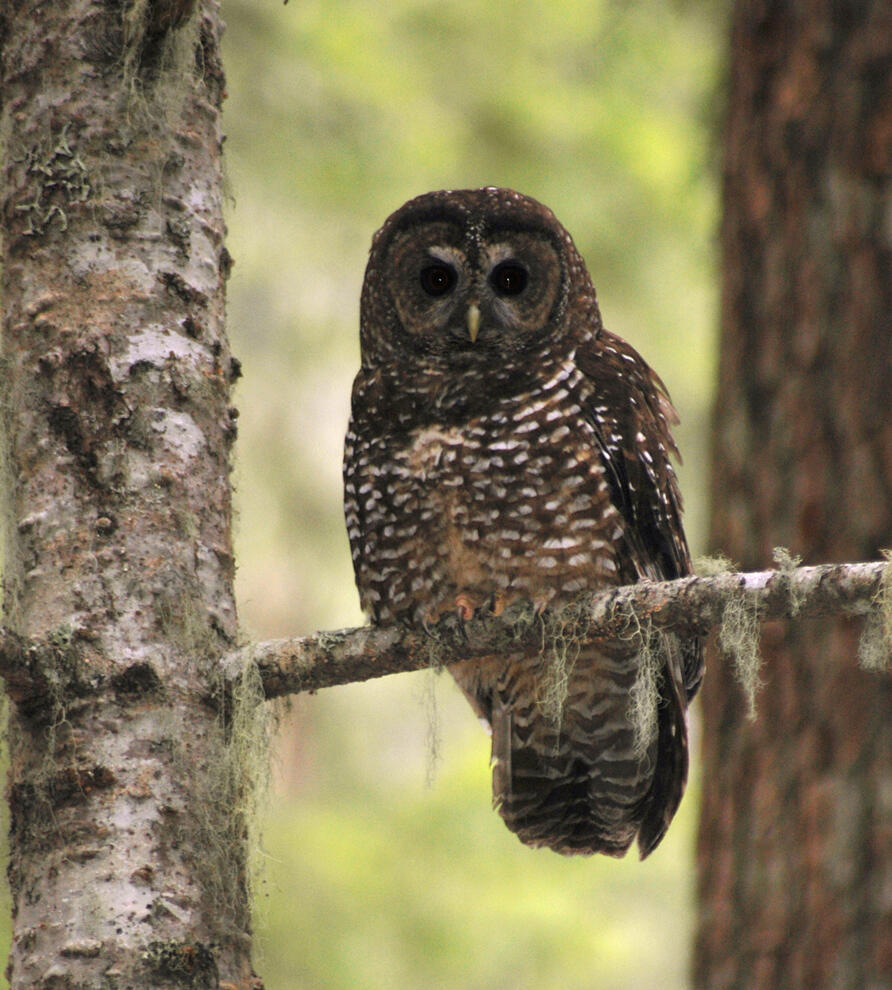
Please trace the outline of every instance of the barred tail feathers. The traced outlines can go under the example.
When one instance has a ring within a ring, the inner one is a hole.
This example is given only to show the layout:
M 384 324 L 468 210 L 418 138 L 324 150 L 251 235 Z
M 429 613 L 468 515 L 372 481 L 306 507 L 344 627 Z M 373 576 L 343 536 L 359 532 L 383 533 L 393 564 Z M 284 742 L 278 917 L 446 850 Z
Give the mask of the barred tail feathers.
M 584 649 L 571 672 L 567 696 L 559 719 L 549 719 L 543 712 L 535 691 L 522 689 L 542 658 L 530 657 L 506 665 L 496 693 L 486 711 L 492 726 L 493 802 L 508 827 L 527 845 L 546 847 L 565 854 L 623 856 L 637 835 L 642 858 L 655 849 L 673 816 L 683 793 L 687 768 L 686 726 L 677 683 L 661 694 L 656 735 L 641 754 L 628 708 L 636 671 L 628 656 L 611 657 L 591 646 Z

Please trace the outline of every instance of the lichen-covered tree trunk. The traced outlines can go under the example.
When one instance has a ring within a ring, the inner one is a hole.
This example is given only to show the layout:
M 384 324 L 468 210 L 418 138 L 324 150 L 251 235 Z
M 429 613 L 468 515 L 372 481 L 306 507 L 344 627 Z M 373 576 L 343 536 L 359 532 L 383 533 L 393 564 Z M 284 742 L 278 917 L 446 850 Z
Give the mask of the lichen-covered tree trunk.
M 237 371 L 224 334 L 224 288 L 229 262 L 223 239 L 220 111 L 224 82 L 217 49 L 221 28 L 217 0 L 8 0 L 0 8 L 2 131 L 3 358 L 5 583 L 4 622 L 30 641 L 46 645 L 10 678 L 10 882 L 15 909 L 9 975 L 12 988 L 248 987 L 252 984 L 245 872 L 243 792 L 218 694 L 217 659 L 236 640 L 228 458 L 235 431 L 228 391 Z
M 723 285 L 720 370 L 714 446 L 712 544 L 747 569 L 769 565 L 772 546 L 784 545 L 808 562 L 876 559 L 892 542 L 892 424 L 890 401 L 892 346 L 889 225 L 892 9 L 886 0 L 852 0 L 842 3 L 739 0 L 734 14 L 724 160 Z M 704 773 L 698 860 L 699 922 L 694 965 L 696 987 L 720 990 L 773 988 L 877 988 L 887 985 L 892 968 L 892 693 L 889 676 L 860 670 L 856 661 L 859 621 L 824 619 L 765 625 L 762 642 L 765 664 L 756 720 L 750 723 L 730 665 L 713 661 L 704 683 Z

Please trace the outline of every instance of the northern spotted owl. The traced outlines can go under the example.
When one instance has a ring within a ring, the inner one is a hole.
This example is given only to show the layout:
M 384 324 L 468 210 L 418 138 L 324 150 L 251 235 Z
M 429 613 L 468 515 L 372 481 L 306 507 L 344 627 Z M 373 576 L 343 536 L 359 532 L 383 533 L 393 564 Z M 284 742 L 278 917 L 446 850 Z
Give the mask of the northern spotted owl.
M 585 592 L 648 579 L 671 579 L 691 573 L 677 482 L 670 458 L 678 454 L 669 428 L 677 419 L 660 379 L 628 343 L 604 329 L 590 276 L 570 236 L 545 206 L 508 189 L 488 188 L 422 194 L 395 212 L 374 237 L 361 295 L 361 368 L 355 380 L 345 454 L 345 514 L 361 605 L 373 621 L 425 627 L 449 611 L 466 620 L 483 608 L 497 612 L 522 599 L 538 610 L 566 607 Z M 682 797 L 688 766 L 685 712 L 703 674 L 699 645 L 663 635 L 654 640 L 659 696 L 654 730 L 642 745 L 631 720 L 630 705 L 642 658 L 633 641 L 584 645 L 572 665 L 560 719 L 546 716 L 542 704 L 543 655 L 519 652 L 451 669 L 478 714 L 492 727 L 493 801 L 508 826 L 523 842 L 566 853 L 623 855 L 636 836 L 642 857 L 658 845 Z

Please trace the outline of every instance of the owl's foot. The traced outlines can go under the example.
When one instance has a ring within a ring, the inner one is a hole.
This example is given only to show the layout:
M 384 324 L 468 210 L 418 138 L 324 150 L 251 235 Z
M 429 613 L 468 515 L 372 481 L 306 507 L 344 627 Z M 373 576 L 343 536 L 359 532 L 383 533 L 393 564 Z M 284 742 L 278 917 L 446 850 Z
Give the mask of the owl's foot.
M 437 624 L 443 617 L 451 611 L 455 615 L 463 636 L 467 639 L 464 626 L 473 619 L 480 609 L 485 609 L 495 616 L 501 615 L 504 611 L 507 603 L 505 595 L 501 592 L 497 592 L 482 599 L 474 596 L 470 593 L 462 591 L 455 596 L 451 608 L 445 604 L 431 610 L 421 616 L 421 623 L 426 632 L 431 632 L 433 626 Z
M 432 633 L 434 626 L 446 615 L 451 611 L 457 619 L 461 634 L 467 642 L 467 634 L 465 630 L 465 624 L 473 618 L 477 607 L 469 595 L 462 592 L 457 595 L 451 608 L 447 605 L 432 609 L 421 616 L 421 624 L 426 633 Z
M 472 620 L 477 609 L 471 598 L 466 593 L 461 593 L 456 596 L 455 603 L 457 617 L 462 623 Z
M 500 592 L 496 592 L 490 596 L 487 604 L 492 615 L 497 617 L 504 612 L 506 605 L 506 601 L 504 593 Z
M 467 642 L 468 638 L 466 627 L 466 623 L 471 620 L 474 616 L 476 608 L 471 599 L 465 593 L 460 593 L 455 600 L 455 613 L 458 620 L 459 630 L 464 641 Z
M 475 615 L 479 607 L 485 607 L 494 617 L 502 614 L 506 607 L 506 595 L 502 592 L 496 592 L 487 597 L 482 606 L 478 606 L 469 594 L 462 592 L 456 596 L 455 602 L 458 618 L 463 621 L 470 621 Z

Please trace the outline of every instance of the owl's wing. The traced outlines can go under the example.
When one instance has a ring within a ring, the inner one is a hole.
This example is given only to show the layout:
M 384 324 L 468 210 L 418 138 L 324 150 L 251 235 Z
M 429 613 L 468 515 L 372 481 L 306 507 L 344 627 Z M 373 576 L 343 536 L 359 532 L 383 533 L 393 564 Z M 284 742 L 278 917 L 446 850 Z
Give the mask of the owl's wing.
M 344 497 L 344 509 L 346 526 L 354 568 L 356 572 L 361 564 L 362 551 L 360 508 L 357 490 L 358 486 L 356 452 L 357 438 L 351 422 L 345 438 L 343 469 Z
M 369 390 L 364 372 L 360 371 L 354 380 L 351 403 L 351 417 L 345 439 L 343 470 L 345 519 L 354 571 L 359 589 L 362 608 L 373 620 L 377 620 L 376 610 L 363 593 L 361 577 L 365 572 L 367 560 L 366 540 L 368 536 L 368 526 L 366 520 L 366 501 L 371 497 L 373 466 L 370 462 L 369 446 L 362 436 L 368 399 L 365 393 Z
M 622 339 L 604 330 L 577 349 L 576 364 L 586 377 L 587 408 L 597 439 L 613 502 L 624 520 L 623 534 L 617 558 L 620 580 L 631 584 L 643 578 L 669 580 L 688 575 L 692 572 L 690 556 L 682 524 L 682 500 L 671 458 L 681 459 L 670 428 L 679 421 L 662 381 L 634 349 Z M 696 692 L 702 679 L 703 667 L 699 642 L 685 643 L 682 664 L 684 686 L 688 701 Z
M 623 340 L 603 330 L 577 351 L 577 365 L 586 376 L 589 389 L 588 411 L 596 433 L 613 503 L 625 521 L 616 558 L 620 579 L 632 584 L 642 578 L 669 580 L 691 573 L 690 556 L 682 524 L 682 502 L 671 458 L 679 456 L 670 428 L 679 421 L 663 383 L 634 349 Z M 699 639 L 682 640 L 672 633 L 658 636 L 662 670 L 657 721 L 656 763 L 650 788 L 644 800 L 638 842 L 642 858 L 655 848 L 667 829 L 681 799 L 687 775 L 688 755 L 685 709 L 699 687 L 704 669 Z
M 577 351 L 577 364 L 587 377 L 590 393 L 588 412 L 596 431 L 614 505 L 621 511 L 628 528 L 632 565 L 637 573 L 627 576 L 634 580 L 640 577 L 667 580 L 690 573 L 690 560 L 681 522 L 681 499 L 671 457 L 680 458 L 670 428 L 679 421 L 662 382 L 631 346 L 603 330 L 598 337 Z

